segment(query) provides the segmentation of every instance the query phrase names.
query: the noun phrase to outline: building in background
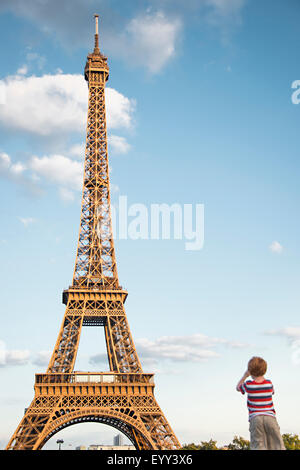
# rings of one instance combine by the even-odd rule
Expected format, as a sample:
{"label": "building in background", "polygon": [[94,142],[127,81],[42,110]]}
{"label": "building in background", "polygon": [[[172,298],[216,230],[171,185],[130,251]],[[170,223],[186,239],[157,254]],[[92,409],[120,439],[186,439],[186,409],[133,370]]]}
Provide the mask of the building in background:
{"label": "building in background", "polygon": [[123,446],[124,442],[124,436],[120,434],[116,434],[118,435],[114,436],[113,443],[114,446]]}
{"label": "building in background", "polygon": [[90,445],[87,449],[86,446],[80,446],[76,447],[76,450],[135,450],[134,446],[130,444],[125,444],[124,446],[124,436],[121,434],[119,434],[113,437],[113,445],[100,445],[102,444],[96,445],[98,444]]}
{"label": "building in background", "polygon": [[120,450],[118,451],[125,450],[135,450],[135,447],[132,445],[124,445],[120,446],[108,445],[90,445],[87,450]]}

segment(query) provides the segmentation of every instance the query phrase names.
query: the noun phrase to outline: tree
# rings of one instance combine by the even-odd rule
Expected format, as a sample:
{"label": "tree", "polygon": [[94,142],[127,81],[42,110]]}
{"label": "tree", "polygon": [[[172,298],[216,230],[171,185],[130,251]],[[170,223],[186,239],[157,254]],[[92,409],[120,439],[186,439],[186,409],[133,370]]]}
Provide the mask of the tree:
{"label": "tree", "polygon": [[182,447],[183,450],[201,450],[199,449],[200,445],[197,445],[193,443],[189,443],[191,444],[184,444]]}
{"label": "tree", "polygon": [[250,441],[247,440],[240,436],[234,436],[233,442],[228,445],[228,450],[250,450]]}
{"label": "tree", "polygon": [[300,440],[298,435],[294,434],[294,435],[286,433],[287,434],[283,434],[282,436],[284,443],[285,446],[287,450],[300,450]]}
{"label": "tree", "polygon": [[218,450],[217,443],[218,442],[211,439],[207,442],[202,440],[199,451],[200,450]]}
{"label": "tree", "polygon": [[[220,450],[224,449],[231,450],[250,450],[250,441],[247,440],[240,436],[234,436],[233,441],[227,446],[219,448],[217,446],[217,442],[212,439],[208,441],[203,441],[199,444],[192,443],[186,444],[181,448],[184,450]],[[300,437],[296,434],[291,434],[287,433],[282,435],[283,440],[286,450],[300,450]]]}
{"label": "tree", "polygon": [[186,444],[181,448],[184,450],[219,450],[216,444],[218,442],[211,439],[208,441],[202,441],[201,444],[193,444],[195,443]]}

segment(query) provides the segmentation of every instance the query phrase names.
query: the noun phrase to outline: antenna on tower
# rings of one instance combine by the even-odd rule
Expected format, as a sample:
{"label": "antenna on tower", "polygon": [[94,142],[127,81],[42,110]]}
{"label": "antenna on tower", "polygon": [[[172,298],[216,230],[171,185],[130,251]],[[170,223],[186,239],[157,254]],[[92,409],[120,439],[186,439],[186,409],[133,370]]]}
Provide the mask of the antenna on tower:
{"label": "antenna on tower", "polygon": [[99,15],[97,14],[94,15],[95,19],[95,42],[94,53],[96,54],[100,54],[99,43]]}

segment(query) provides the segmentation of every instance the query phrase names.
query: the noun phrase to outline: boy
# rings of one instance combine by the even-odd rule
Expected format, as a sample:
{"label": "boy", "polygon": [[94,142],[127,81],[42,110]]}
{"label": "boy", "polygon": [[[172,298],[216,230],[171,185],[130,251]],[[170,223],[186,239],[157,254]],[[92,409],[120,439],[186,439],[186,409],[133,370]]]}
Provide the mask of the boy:
{"label": "boy", "polygon": [[[280,433],[280,429],[277,422],[275,411],[273,404],[272,395],[274,394],[274,390],[272,382],[264,378],[267,368],[267,364],[265,360],[259,357],[253,357],[248,363],[248,369],[237,385],[236,390],[243,394],[247,393],[247,403],[249,414],[250,450],[285,450],[284,444]],[[252,379],[245,381],[250,375]]]}

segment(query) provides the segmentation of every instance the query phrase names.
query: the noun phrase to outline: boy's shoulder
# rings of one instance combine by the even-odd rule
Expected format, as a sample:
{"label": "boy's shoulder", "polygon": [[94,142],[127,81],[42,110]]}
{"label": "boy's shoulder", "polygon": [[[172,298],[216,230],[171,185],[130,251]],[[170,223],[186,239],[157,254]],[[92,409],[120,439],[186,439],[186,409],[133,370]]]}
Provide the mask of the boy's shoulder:
{"label": "boy's shoulder", "polygon": [[251,378],[251,379],[246,380],[245,383],[248,385],[273,385],[272,381],[270,379],[264,378],[264,380],[262,381],[257,382]]}

